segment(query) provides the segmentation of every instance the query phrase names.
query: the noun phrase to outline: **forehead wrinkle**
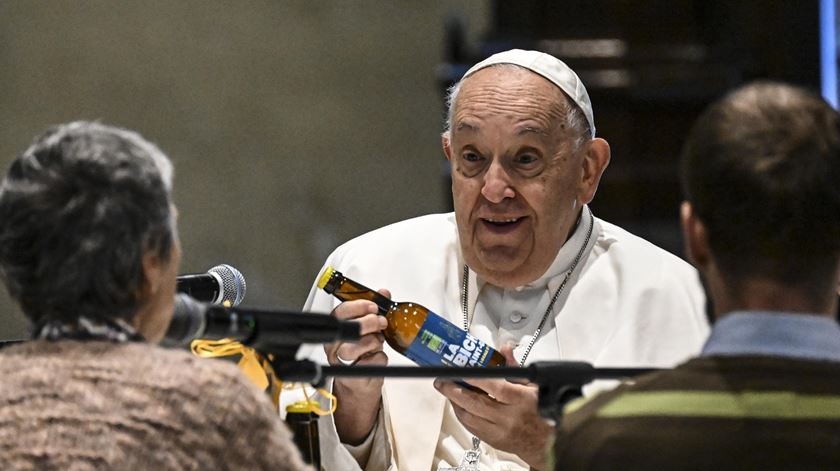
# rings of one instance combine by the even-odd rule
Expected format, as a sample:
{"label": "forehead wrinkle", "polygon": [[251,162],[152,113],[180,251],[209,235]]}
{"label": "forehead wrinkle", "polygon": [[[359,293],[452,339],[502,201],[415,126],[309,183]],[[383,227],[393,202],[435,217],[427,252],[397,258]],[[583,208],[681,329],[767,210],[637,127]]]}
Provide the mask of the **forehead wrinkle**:
{"label": "forehead wrinkle", "polygon": [[561,131],[566,119],[561,119],[546,111],[544,107],[521,107],[483,106],[475,108],[468,106],[463,109],[458,110],[454,120],[456,133],[473,134],[479,133],[482,129],[482,123],[487,120],[501,116],[508,121],[513,134],[519,137],[523,137],[531,135],[541,139],[551,138],[553,134],[566,135]]}
{"label": "forehead wrinkle", "polygon": [[562,121],[562,114],[537,102],[527,103],[513,103],[492,99],[484,99],[479,101],[467,102],[457,108],[455,114],[456,126],[476,126],[472,118],[479,120],[502,116],[517,123],[531,121],[537,124],[534,128],[550,129],[555,121]]}
{"label": "forehead wrinkle", "polygon": [[[538,124],[526,123],[524,124],[516,124],[515,127],[516,128],[515,132],[517,135],[534,134],[543,136],[547,136],[550,134],[548,130]],[[455,130],[459,131],[476,132],[480,131],[481,127],[480,123],[473,123],[469,121],[468,122],[469,116],[464,119],[456,122]],[[533,121],[533,118],[528,118],[524,121]]]}
{"label": "forehead wrinkle", "polygon": [[534,121],[538,126],[527,126],[536,129],[549,130],[565,123],[565,95],[553,85],[540,83],[530,85],[518,80],[508,86],[503,87],[494,81],[481,81],[470,83],[462,89],[454,114],[456,129],[463,128],[464,124],[476,127],[470,118],[485,119],[497,116],[503,116],[517,122],[526,121]]}

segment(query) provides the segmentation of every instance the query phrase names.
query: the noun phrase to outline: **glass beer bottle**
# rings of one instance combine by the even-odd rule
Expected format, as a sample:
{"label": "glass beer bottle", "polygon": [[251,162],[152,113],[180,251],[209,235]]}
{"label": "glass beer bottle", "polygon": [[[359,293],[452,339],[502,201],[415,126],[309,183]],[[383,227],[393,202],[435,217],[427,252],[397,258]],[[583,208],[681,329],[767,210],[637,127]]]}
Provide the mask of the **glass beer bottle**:
{"label": "glass beer bottle", "polygon": [[505,366],[505,357],[482,341],[426,308],[418,304],[409,302],[396,302],[346,277],[329,266],[320,277],[318,287],[343,301],[362,299],[372,301],[377,304],[380,314],[387,318],[388,324],[383,333],[385,339],[392,348],[421,366]]}
{"label": "glass beer bottle", "polygon": [[313,411],[317,409],[318,405],[307,400],[295,402],[286,408],[287,413],[285,420],[286,424],[292,432],[293,441],[297,447],[306,463],[310,464],[316,469],[321,470],[320,446],[317,419],[320,417]]}

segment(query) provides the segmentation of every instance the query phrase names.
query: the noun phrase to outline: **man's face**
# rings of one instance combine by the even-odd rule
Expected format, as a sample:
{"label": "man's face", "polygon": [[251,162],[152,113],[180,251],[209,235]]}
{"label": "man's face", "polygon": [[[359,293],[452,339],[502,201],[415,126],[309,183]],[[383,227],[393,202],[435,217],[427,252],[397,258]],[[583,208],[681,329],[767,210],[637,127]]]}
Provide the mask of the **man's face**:
{"label": "man's face", "polygon": [[537,279],[546,271],[573,228],[583,203],[587,203],[583,164],[588,143],[574,149],[574,135],[568,131],[565,116],[565,95],[551,82],[531,71],[507,68],[487,68],[477,72],[464,81],[454,106],[451,132],[448,139],[444,136],[444,150],[451,165],[453,198],[460,240],[466,263],[491,284],[504,287],[517,287]]}

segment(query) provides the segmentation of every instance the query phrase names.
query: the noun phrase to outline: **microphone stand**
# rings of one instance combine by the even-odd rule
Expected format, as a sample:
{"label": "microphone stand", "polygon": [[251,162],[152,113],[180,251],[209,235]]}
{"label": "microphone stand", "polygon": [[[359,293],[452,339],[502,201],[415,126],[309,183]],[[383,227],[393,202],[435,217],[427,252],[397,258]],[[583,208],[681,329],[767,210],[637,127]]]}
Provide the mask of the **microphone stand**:
{"label": "microphone stand", "polygon": [[523,379],[538,385],[539,389],[538,407],[541,416],[559,421],[564,406],[571,400],[582,396],[581,389],[583,385],[598,379],[622,379],[656,371],[658,368],[596,368],[589,363],[574,361],[545,361],[535,362],[522,367],[456,367],[434,366],[343,366],[322,365],[308,360],[288,361],[275,357],[273,364],[276,374],[284,381],[309,383],[316,387],[322,387],[327,377],[374,377],[397,378],[447,378],[451,379],[490,378]]}
{"label": "microphone stand", "polygon": [[[266,353],[277,377],[285,382],[305,382],[321,388],[328,377],[440,378],[458,379],[477,378],[499,378],[524,379],[538,385],[538,408],[541,415],[559,424],[564,406],[571,400],[582,396],[582,386],[594,380],[624,378],[655,371],[655,368],[596,368],[589,363],[573,361],[535,362],[522,367],[455,367],[433,366],[340,366],[324,365],[308,360],[296,360],[295,356],[302,342],[294,341],[288,336],[261,342],[254,337],[247,343],[256,346],[261,353]],[[296,444],[307,462],[319,466],[320,458],[316,426],[313,439],[309,434],[309,442]],[[313,426],[307,425],[307,431]]]}

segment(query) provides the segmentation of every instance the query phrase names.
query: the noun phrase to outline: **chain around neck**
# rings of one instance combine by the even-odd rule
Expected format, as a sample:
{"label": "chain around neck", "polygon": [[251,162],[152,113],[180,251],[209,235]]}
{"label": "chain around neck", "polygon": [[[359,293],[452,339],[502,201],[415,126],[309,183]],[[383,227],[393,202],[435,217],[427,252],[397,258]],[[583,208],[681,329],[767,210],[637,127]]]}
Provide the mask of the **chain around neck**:
{"label": "chain around neck", "polygon": [[[590,219],[586,237],[584,241],[559,287],[556,289],[546,310],[522,357],[519,361],[520,366],[524,366],[526,360],[538,338],[559,296],[566,286],[573,273],[580,261],[588,245],[592,234],[594,223],[594,217],[587,205],[586,209],[589,213]],[[468,307],[469,267],[464,263],[463,270],[461,297],[461,304],[463,316],[463,327],[464,331],[469,331],[471,320],[469,316]]]}

